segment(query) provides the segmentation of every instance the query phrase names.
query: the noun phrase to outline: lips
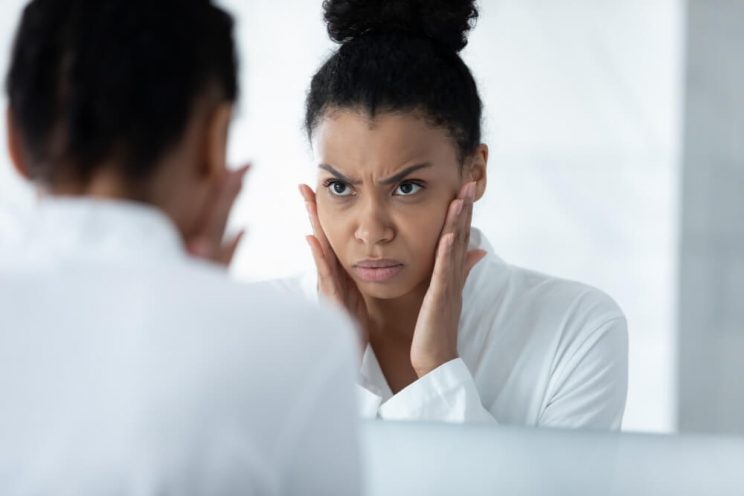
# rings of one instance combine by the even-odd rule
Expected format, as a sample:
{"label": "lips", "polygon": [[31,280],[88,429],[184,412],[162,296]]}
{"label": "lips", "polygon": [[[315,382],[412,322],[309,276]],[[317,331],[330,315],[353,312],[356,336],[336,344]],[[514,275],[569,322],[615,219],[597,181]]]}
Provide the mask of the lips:
{"label": "lips", "polygon": [[352,267],[355,273],[363,280],[367,282],[386,282],[394,278],[401,272],[404,267],[402,263],[396,260],[384,259],[369,259],[355,263]]}

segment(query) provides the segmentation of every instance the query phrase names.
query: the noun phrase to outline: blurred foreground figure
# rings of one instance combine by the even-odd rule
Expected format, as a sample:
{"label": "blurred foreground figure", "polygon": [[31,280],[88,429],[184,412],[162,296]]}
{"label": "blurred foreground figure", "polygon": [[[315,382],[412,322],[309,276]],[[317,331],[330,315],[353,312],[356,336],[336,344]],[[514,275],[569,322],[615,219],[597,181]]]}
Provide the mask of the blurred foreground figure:
{"label": "blurred foreground figure", "polygon": [[3,496],[38,495],[355,494],[360,490],[353,390],[355,353],[354,332],[344,317],[256,286],[239,285],[229,280],[223,267],[231,260],[240,236],[222,244],[225,223],[247,168],[229,172],[224,161],[232,107],[239,94],[231,17],[205,0],[36,0],[26,6],[15,40],[7,82],[9,147],[14,165],[40,192],[39,206],[12,232],[0,233],[0,491]]}

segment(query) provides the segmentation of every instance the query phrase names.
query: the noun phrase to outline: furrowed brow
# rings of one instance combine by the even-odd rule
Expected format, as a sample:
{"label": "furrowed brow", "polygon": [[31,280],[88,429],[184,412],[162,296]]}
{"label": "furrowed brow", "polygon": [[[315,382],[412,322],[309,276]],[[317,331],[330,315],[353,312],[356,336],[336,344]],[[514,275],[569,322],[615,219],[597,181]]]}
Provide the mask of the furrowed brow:
{"label": "furrowed brow", "polygon": [[399,182],[409,175],[418,170],[429,167],[433,164],[430,163],[421,163],[423,164],[418,164],[407,167],[394,175],[380,181],[378,182],[382,185],[391,185]]}
{"label": "furrowed brow", "polygon": [[338,179],[344,182],[352,185],[356,185],[361,184],[361,181],[352,179],[346,176],[340,172],[330,165],[324,163],[319,165],[319,168],[324,170],[328,172]]}

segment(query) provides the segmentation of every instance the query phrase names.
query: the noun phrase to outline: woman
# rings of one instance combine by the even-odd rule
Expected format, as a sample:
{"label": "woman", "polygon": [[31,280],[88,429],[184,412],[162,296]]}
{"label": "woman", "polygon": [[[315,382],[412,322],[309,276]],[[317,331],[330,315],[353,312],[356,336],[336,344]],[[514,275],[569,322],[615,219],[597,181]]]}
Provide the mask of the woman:
{"label": "woman", "polygon": [[111,495],[360,494],[361,482],[353,391],[354,356],[353,331],[346,318],[258,285],[236,285],[219,265],[189,256],[187,252],[227,265],[240,237],[222,243],[226,221],[247,169],[229,172],[225,162],[228,132],[239,89],[232,17],[210,0],[31,0],[24,9],[14,41],[7,79],[8,152],[15,168],[42,193],[40,201],[11,235],[0,229],[0,495]]}
{"label": "woman", "polygon": [[363,331],[365,347],[360,371],[363,415],[391,419],[500,422],[533,426],[620,428],[627,390],[627,334],[625,316],[610,298],[593,288],[514,267],[500,260],[481,233],[470,227],[473,207],[486,191],[488,147],[481,143],[481,102],[473,77],[459,55],[477,13],[473,0],[329,0],[323,4],[330,37],[342,45],[313,77],[307,101],[306,129],[319,165],[317,187],[299,186],[315,233],[307,238],[317,267],[317,292],[349,310]]}

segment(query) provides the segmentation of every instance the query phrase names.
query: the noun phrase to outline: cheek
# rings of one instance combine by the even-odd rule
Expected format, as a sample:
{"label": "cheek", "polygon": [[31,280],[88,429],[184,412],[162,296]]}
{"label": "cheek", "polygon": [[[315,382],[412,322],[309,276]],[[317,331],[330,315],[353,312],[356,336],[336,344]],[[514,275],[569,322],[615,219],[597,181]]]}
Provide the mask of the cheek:
{"label": "cheek", "polygon": [[401,217],[398,222],[399,234],[405,238],[412,254],[415,254],[417,262],[429,265],[432,263],[437,245],[439,241],[446,213],[447,205],[442,206],[437,204],[431,205],[420,211],[413,211],[408,213],[405,217]]}
{"label": "cheek", "polygon": [[350,221],[349,216],[332,205],[328,205],[327,200],[318,198],[317,202],[318,216],[322,229],[327,239],[334,251],[338,254],[345,241],[348,237],[349,225]]}

